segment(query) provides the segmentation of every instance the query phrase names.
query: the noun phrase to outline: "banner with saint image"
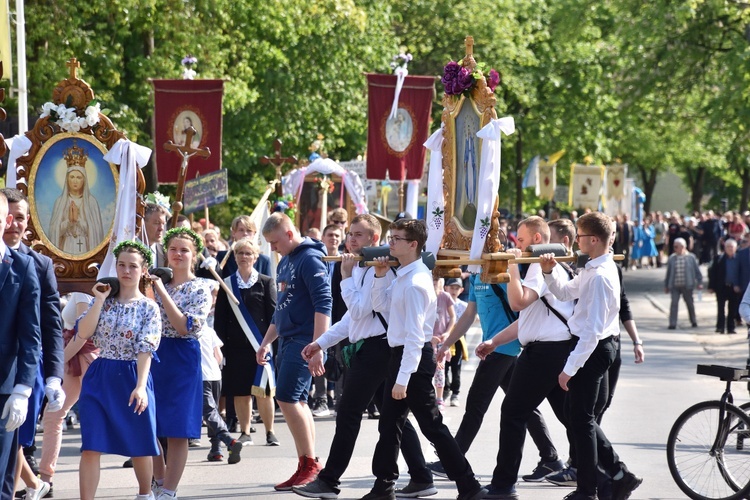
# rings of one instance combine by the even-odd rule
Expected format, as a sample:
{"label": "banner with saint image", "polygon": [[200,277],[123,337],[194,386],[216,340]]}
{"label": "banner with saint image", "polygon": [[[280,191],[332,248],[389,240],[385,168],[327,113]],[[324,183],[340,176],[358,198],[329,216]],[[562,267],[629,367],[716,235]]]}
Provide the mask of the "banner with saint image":
{"label": "banner with saint image", "polygon": [[186,142],[186,131],[191,125],[196,131],[189,145],[195,148],[210,148],[211,157],[189,164],[186,180],[194,179],[198,173],[205,174],[221,169],[222,147],[222,118],[223,80],[151,80],[154,87],[154,115],[155,161],[159,183],[173,184],[177,183],[182,160],[178,153],[165,151],[163,145],[170,140],[177,145],[184,146]]}
{"label": "banner with saint image", "polygon": [[433,98],[435,94],[434,86],[435,78],[431,76],[406,76],[400,94],[395,117],[389,117],[393,104],[397,80],[396,75],[378,74],[368,74],[368,103],[367,178],[380,180],[389,179],[394,181],[422,179],[425,156],[424,142],[428,139],[430,116]]}

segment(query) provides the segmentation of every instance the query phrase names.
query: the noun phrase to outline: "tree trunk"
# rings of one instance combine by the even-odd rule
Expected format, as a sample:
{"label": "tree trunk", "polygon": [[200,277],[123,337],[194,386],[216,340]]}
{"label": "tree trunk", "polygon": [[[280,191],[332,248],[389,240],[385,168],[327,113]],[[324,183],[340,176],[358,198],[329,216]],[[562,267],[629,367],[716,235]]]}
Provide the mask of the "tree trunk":
{"label": "tree trunk", "polygon": [[[704,190],[704,184],[706,172],[706,167],[699,167],[694,171],[694,175],[689,175],[688,177],[691,184],[691,211],[693,212],[701,210],[701,206]],[[690,170],[687,171],[690,174]]]}
{"label": "tree trunk", "polygon": [[[155,154],[152,154],[147,164],[143,169],[146,182],[146,192],[151,192],[158,189],[158,178],[156,169],[154,163]],[[155,48],[154,33],[152,29],[148,29],[143,33],[142,44],[143,54],[147,59],[153,55]],[[147,119],[147,126],[149,131],[153,132],[153,115],[149,115]]]}
{"label": "tree trunk", "polygon": [[744,212],[748,210],[748,205],[750,197],[750,166],[746,166],[741,169],[741,178],[742,182],[741,189],[740,212]]}
{"label": "tree trunk", "polygon": [[516,128],[516,146],[515,144],[516,156],[515,168],[516,174],[515,178],[516,184],[516,199],[514,216],[523,212],[523,182],[524,174],[522,130]]}
{"label": "tree trunk", "polygon": [[642,165],[635,165],[640,174],[643,185],[643,191],[647,201],[644,204],[644,213],[647,214],[651,211],[650,205],[658,174],[658,170],[655,168],[647,169]]}

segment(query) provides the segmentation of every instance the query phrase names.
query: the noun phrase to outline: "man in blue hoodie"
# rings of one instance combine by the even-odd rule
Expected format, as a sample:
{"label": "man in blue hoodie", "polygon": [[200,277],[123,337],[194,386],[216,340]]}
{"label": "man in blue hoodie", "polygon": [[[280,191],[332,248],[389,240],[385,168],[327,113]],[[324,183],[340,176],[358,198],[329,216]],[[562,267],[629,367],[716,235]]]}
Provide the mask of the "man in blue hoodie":
{"label": "man in blue hoodie", "polygon": [[273,319],[257,352],[258,365],[265,365],[269,359],[270,344],[279,337],[279,347],[276,355],[277,371],[276,398],[293,437],[298,454],[298,466],[296,472],[287,480],[273,487],[278,491],[291,491],[293,486],[302,486],[314,480],[322,467],[315,456],[314,429],[313,415],[307,405],[308,393],[312,375],[319,376],[324,374],[323,356],[320,352],[305,362],[301,354],[303,348],[323,334],[329,327],[332,304],[332,299],[327,267],[322,258],[326,253],[325,246],[320,242],[300,235],[290,218],[282,213],[273,213],[263,226],[263,235],[273,250],[283,256],[277,268],[277,304]]}

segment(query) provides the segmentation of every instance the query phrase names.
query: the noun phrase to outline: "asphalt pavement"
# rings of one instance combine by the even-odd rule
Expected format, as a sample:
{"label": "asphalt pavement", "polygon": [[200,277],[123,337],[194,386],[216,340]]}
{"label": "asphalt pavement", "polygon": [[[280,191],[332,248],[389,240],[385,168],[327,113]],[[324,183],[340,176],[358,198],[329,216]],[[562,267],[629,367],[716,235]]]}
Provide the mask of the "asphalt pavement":
{"label": "asphalt pavement", "polygon": [[[667,330],[669,295],[664,293],[663,284],[665,269],[631,270],[625,273],[625,285],[646,353],[646,362],[635,366],[629,340],[623,330],[623,367],[613,404],[604,418],[603,427],[621,458],[644,482],[632,495],[632,499],[685,499],[670,476],[666,461],[665,445],[670,428],[681,412],[698,401],[720,398],[724,384],[714,378],[696,375],[696,364],[720,364],[744,368],[749,349],[745,326],[738,327],[736,336],[715,334],[716,303],[714,296],[704,291],[700,300],[696,297],[698,328],[691,328],[683,302],[677,330]],[[210,463],[206,460],[209,444],[204,432],[201,448],[190,448],[188,461],[178,492],[180,499],[248,498],[276,498],[280,500],[300,498],[292,493],[275,493],[271,486],[288,478],[296,468],[296,455],[291,437],[281,415],[277,414],[275,426],[281,447],[263,447],[262,424],[257,425],[256,445],[244,448],[240,464]],[[342,499],[359,498],[368,492],[373,482],[371,471],[372,452],[377,440],[377,420],[369,420],[365,416],[350,466],[342,480]],[[499,431],[499,415],[502,396],[499,392],[487,413],[484,424],[467,457],[482,482],[488,482],[495,464]],[[78,499],[78,468],[81,431],[77,426],[64,434],[62,451],[54,480],[54,499]],[[135,498],[136,482],[132,469],[122,469],[123,456],[103,456],[100,486],[96,497],[106,499]],[[544,483],[520,483],[517,488],[522,500],[561,499],[572,489]],[[476,358],[464,364],[460,407],[446,407],[444,421],[454,433],[461,420],[465,399],[476,365]],[[334,431],[334,417],[316,419],[317,452],[324,462]],[[567,443],[563,429],[545,402],[542,409],[561,458],[567,459]],[[527,440],[520,474],[530,473],[539,459],[531,439]],[[455,498],[457,493],[452,482],[436,481],[438,492],[434,499]],[[735,400],[740,403],[749,399],[746,383],[734,386]],[[477,322],[468,335],[472,348],[481,338]],[[423,449],[428,462],[434,459],[432,447],[423,438]],[[402,484],[409,480],[402,462]],[[38,438],[40,448],[43,432]]]}

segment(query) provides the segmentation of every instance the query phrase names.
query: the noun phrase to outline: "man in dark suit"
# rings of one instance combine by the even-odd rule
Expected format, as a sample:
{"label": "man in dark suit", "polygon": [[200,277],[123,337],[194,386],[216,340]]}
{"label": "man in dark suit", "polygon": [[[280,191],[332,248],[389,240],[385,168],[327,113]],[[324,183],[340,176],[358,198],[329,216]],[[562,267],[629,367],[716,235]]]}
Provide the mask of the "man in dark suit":
{"label": "man in dark suit", "polygon": [[[28,402],[37,373],[41,348],[41,340],[39,312],[40,288],[33,260],[29,256],[23,255],[11,249],[0,238],[0,295],[3,299],[3,320],[0,324],[0,343],[8,348],[0,353],[0,406],[2,410],[0,417],[0,477],[3,481],[0,498],[13,498],[14,482],[18,435],[16,431],[25,421],[28,409]],[[4,234],[6,228],[10,226],[12,219],[8,212],[8,204],[5,195],[0,192],[0,237]]]}
{"label": "man in dark suit", "polygon": [[[246,237],[253,238],[257,232],[257,226],[248,215],[242,215],[234,218],[231,225],[231,235],[232,243]],[[253,267],[261,274],[275,278],[275,276],[271,276],[271,270],[270,259],[265,254],[260,254]],[[233,254],[231,252],[225,264],[222,266],[221,273],[222,278],[229,276],[237,271],[237,265]],[[218,253],[216,258],[220,265],[224,260],[227,253],[226,250]]]}
{"label": "man in dark suit", "polygon": [[62,329],[60,302],[52,259],[32,250],[22,242],[28,226],[29,216],[29,203],[20,190],[7,188],[0,190],[6,197],[12,221],[3,236],[4,243],[10,248],[33,259],[41,290],[40,309],[40,324],[42,339],[42,362],[39,367],[39,374],[30,399],[28,417],[19,431],[19,443],[23,448],[33,469],[36,463],[33,458],[36,424],[45,394],[48,400],[48,408],[51,412],[60,410],[64,403],[65,395],[61,387],[64,371],[64,363]]}
{"label": "man in dark suit", "polygon": [[156,203],[147,203],[145,208],[144,219],[144,225],[148,242],[154,258],[154,267],[162,267],[166,266],[166,260],[162,242],[166,229],[168,215],[170,215],[166,208]]}
{"label": "man in dark suit", "polygon": [[[715,256],[709,269],[709,291],[713,291],[716,295],[717,307],[717,313],[716,332],[723,334],[726,326],[726,333],[731,334],[736,333],[736,319],[739,315],[738,311],[740,299],[743,297],[738,293],[740,289],[739,283],[738,260],[736,252],[737,242],[733,239],[728,239],[724,245],[724,253]],[[724,312],[728,301],[728,312]]]}

